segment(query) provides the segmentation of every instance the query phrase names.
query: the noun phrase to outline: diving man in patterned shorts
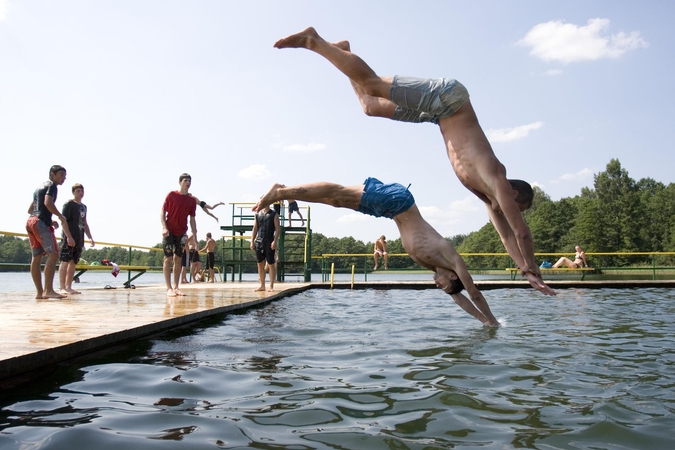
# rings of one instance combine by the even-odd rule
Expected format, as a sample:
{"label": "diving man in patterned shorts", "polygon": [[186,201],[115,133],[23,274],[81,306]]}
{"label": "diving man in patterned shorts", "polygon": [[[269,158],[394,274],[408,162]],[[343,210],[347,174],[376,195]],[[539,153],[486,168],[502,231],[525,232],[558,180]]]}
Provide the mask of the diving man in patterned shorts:
{"label": "diving man in patterned shorts", "polygon": [[349,42],[328,43],[314,29],[310,27],[301,32],[279,40],[273,46],[277,48],[306,48],[324,57],[349,78],[366,115],[413,123],[428,122],[438,124],[446,143],[447,153],[455,172],[462,184],[485,203],[491,220],[509,254],[533,288],[547,295],[555,295],[554,291],[543,282],[538,266],[534,258],[534,249],[531,232],[520,213],[531,206],[533,195],[531,185],[521,180],[507,180],[505,167],[499,162],[478,122],[466,89],[462,84],[452,79],[423,79],[408,77],[380,77],[359,57],[351,52]]}
{"label": "diving man in patterned shorts", "polygon": [[[336,207],[347,208],[377,217],[386,217],[394,220],[400,232],[402,245],[411,258],[420,265],[433,271],[436,285],[451,296],[460,307],[484,324],[497,327],[499,323],[493,315],[484,297],[474,284],[463,260],[451,244],[438,233],[421,215],[412,194],[405,186],[397,183],[385,184],[374,178],[367,178],[363,184],[351,186],[344,186],[332,183],[323,182],[287,187],[281,184],[274,184],[252,209],[256,211],[278,200],[296,199],[308,202],[325,204]],[[460,292],[464,289],[468,292],[470,300]]]}

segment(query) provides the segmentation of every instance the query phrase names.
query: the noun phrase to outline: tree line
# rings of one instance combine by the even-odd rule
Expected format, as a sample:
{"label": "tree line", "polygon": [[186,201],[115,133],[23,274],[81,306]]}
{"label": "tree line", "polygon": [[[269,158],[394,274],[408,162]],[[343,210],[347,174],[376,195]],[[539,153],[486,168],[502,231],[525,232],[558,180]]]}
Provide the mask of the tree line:
{"label": "tree line", "polygon": [[[532,207],[523,214],[533,234],[535,253],[574,253],[574,245],[579,245],[588,253],[631,252],[675,252],[675,183],[667,184],[646,177],[635,182],[617,159],[612,159],[607,165],[605,171],[595,174],[593,188],[583,187],[579,195],[554,201],[540,188],[534,187],[535,195]],[[158,243],[153,251],[132,250],[122,247],[107,247],[84,250],[82,257],[89,263],[106,260],[122,264],[160,267],[163,261],[162,245]],[[492,225],[488,223],[480,229],[467,235],[458,235],[447,238],[460,253],[504,253],[505,249]],[[371,254],[375,243],[356,240],[352,237],[334,238],[315,232],[312,236],[312,255],[334,254]],[[9,236],[0,236],[0,263],[30,263],[31,250],[27,239]],[[590,266],[621,266],[651,263],[649,256],[597,256],[589,259]],[[466,257],[467,265],[472,268],[504,268],[512,264],[509,257]],[[339,257],[331,259],[338,268],[363,267],[365,257]],[[217,243],[216,260],[231,259],[233,241],[222,239]],[[419,267],[409,258],[396,257],[389,260],[389,269],[406,269]],[[249,242],[243,241],[242,259],[250,263],[246,271],[255,272],[254,253],[248,250]],[[400,238],[388,241],[388,253],[405,253]],[[675,265],[675,257],[660,257],[659,264]],[[312,259],[312,272],[320,271],[320,260]],[[289,242],[303,237],[288,236]],[[205,245],[205,241],[199,241],[200,249]],[[372,265],[372,257],[366,262]]]}

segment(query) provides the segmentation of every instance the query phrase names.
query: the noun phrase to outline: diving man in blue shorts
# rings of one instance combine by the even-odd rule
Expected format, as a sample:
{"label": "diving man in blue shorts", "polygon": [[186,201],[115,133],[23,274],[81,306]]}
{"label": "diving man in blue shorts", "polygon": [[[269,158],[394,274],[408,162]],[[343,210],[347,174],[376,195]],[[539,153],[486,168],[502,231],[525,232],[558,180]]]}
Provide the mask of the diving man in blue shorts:
{"label": "diving man in blue shorts", "polygon": [[310,27],[301,32],[279,40],[273,46],[277,48],[306,48],[324,57],[349,78],[366,115],[414,123],[427,122],[438,124],[445,141],[448,155],[454,170],[462,184],[486,204],[489,216],[509,254],[534,288],[547,295],[555,295],[554,291],[543,282],[538,266],[534,258],[534,249],[531,232],[520,213],[531,206],[533,195],[532,186],[521,180],[507,180],[505,168],[496,157],[478,121],[470,101],[468,92],[462,84],[452,79],[423,79],[408,77],[380,77],[359,57],[351,52],[349,42],[328,43],[314,29]]}
{"label": "diving man in blue shorts", "polygon": [[[274,184],[254,207],[252,211],[257,211],[278,200],[295,199],[308,202],[325,204],[336,207],[347,208],[377,217],[386,217],[394,220],[400,232],[402,245],[411,258],[420,265],[433,271],[436,285],[451,296],[460,307],[484,324],[490,326],[499,326],[498,322],[491,312],[487,302],[474,283],[463,260],[451,244],[438,233],[421,215],[412,194],[406,187],[397,183],[385,184],[374,178],[368,178],[362,185],[346,186],[325,182],[320,182],[288,187],[281,184]],[[460,292],[464,289],[468,292],[470,300]]]}

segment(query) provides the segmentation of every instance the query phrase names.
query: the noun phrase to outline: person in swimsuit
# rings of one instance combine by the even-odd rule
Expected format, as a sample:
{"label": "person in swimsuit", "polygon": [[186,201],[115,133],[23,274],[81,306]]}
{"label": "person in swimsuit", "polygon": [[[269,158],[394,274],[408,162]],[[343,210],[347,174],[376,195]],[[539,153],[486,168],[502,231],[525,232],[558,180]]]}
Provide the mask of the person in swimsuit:
{"label": "person in swimsuit", "polygon": [[297,201],[293,199],[289,199],[288,202],[288,214],[289,226],[292,227],[292,214],[295,213],[299,216],[302,222],[302,227],[304,227],[305,223],[304,218],[300,212]]}
{"label": "person in swimsuit", "polygon": [[365,113],[370,116],[415,123],[426,122],[438,124],[446,144],[447,154],[455,172],[462,184],[486,204],[488,214],[506,249],[532,287],[547,295],[555,295],[554,291],[544,283],[534,257],[534,247],[531,232],[520,213],[531,206],[533,195],[532,186],[521,180],[507,180],[506,169],[496,157],[479,123],[465,87],[454,79],[424,79],[397,76],[391,77],[380,77],[359,57],[350,51],[349,41],[327,42],[311,27],[279,40],[273,46],[277,48],[302,48],[310,50],[324,57],[348,77]]}
{"label": "person in swimsuit", "polygon": [[[275,183],[252,209],[258,211],[275,201],[291,198],[312,203],[321,203],[336,207],[347,208],[377,217],[385,217],[393,219],[400,231],[402,245],[412,259],[420,265],[433,271],[436,285],[451,296],[460,307],[485,325],[498,327],[499,323],[493,315],[486,300],[474,284],[463,260],[451,244],[423,219],[409,190],[399,183],[385,184],[374,178],[367,178],[363,184],[347,186],[326,182],[320,182],[288,187]],[[468,292],[470,300],[460,292],[464,289]]]}
{"label": "person in swimsuit", "polygon": [[374,261],[374,270],[377,270],[379,266],[379,257],[382,257],[384,260],[384,266],[386,271],[388,268],[388,258],[386,238],[383,234],[374,244],[374,255],[373,253]]}
{"label": "person in swimsuit", "polygon": [[209,276],[209,283],[214,283],[215,252],[216,242],[212,237],[212,235],[209,231],[206,235],[206,242],[204,248],[199,251],[202,252],[207,252],[206,261],[206,270],[208,270]]}
{"label": "person in swimsuit", "polygon": [[570,268],[575,269],[585,267],[589,267],[586,260],[585,253],[579,245],[575,247],[576,252],[574,261],[566,257],[561,257],[551,268],[558,268],[564,265]]}

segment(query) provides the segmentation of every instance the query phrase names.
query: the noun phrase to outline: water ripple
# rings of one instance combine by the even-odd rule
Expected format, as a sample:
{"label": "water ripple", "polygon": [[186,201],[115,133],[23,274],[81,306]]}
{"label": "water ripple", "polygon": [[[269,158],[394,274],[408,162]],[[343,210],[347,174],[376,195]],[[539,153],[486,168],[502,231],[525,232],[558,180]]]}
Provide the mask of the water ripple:
{"label": "water ripple", "polygon": [[506,448],[670,449],[675,421],[675,310],[672,292],[664,289],[618,290],[572,289],[550,298],[525,290],[490,291],[486,294],[496,315],[509,325],[498,329],[484,328],[439,291],[311,291],[243,313],[227,316],[221,324],[153,339],[149,350],[80,368],[80,373],[55,389],[6,393],[0,421],[0,448],[14,449],[98,448],[166,448],[167,443],[184,449],[243,448],[277,449],[350,448],[357,449]]}

